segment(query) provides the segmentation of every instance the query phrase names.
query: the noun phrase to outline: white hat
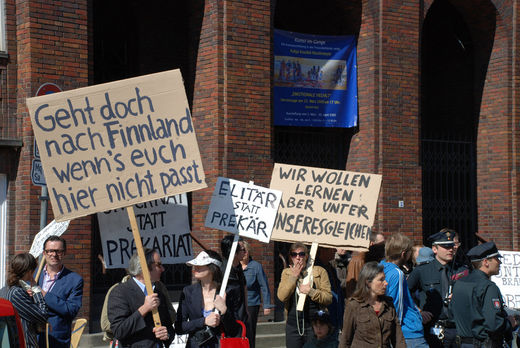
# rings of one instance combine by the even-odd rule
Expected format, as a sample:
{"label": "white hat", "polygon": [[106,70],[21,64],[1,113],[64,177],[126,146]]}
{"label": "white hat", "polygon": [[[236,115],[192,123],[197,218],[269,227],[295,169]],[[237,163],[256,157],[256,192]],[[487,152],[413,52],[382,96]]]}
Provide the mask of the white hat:
{"label": "white hat", "polygon": [[196,258],[190,261],[186,262],[187,265],[192,266],[203,266],[211,264],[214,264],[221,268],[222,262],[216,259],[212,258],[204,251],[202,251]]}

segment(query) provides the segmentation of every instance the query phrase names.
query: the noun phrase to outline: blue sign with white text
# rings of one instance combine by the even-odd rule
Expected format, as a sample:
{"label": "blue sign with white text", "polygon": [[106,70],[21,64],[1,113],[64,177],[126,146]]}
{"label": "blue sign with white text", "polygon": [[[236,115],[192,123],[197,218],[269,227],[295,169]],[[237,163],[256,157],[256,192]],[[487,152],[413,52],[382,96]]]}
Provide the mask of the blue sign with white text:
{"label": "blue sign with white text", "polygon": [[356,36],[322,36],[275,30],[274,37],[274,125],[291,126],[336,127],[347,128],[357,126],[358,115],[357,84]]}

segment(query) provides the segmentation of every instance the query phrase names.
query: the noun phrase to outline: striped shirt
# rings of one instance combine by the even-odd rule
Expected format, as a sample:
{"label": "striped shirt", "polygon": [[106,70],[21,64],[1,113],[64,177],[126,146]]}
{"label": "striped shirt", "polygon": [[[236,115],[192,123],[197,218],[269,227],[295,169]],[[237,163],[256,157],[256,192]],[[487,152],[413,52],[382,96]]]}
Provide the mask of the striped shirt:
{"label": "striped shirt", "polygon": [[38,348],[37,337],[37,324],[45,325],[48,315],[48,309],[41,292],[33,293],[32,297],[24,290],[18,286],[12,286],[9,290],[7,297],[17,311],[21,319],[27,348]]}

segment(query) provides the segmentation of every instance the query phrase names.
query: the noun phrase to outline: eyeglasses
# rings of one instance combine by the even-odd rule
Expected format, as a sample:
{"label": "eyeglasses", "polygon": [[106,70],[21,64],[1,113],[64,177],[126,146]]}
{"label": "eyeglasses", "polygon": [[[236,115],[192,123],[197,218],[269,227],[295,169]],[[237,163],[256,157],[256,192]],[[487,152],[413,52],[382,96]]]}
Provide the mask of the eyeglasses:
{"label": "eyeglasses", "polygon": [[304,257],[306,256],[306,252],[302,251],[303,252],[290,252],[290,256],[293,257],[298,257],[296,256]]}
{"label": "eyeglasses", "polygon": [[163,266],[162,262],[153,262],[153,264],[154,264],[158,267],[163,267]]}
{"label": "eyeglasses", "polygon": [[49,250],[44,250],[45,253],[49,255],[51,254],[62,255],[64,254],[65,250],[61,249],[47,249]]}

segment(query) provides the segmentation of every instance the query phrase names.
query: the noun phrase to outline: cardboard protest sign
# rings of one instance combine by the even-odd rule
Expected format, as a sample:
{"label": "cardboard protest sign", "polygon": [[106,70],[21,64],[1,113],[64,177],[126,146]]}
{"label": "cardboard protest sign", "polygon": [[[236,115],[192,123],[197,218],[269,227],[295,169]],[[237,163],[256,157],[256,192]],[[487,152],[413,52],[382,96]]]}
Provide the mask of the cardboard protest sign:
{"label": "cardboard protest sign", "polygon": [[374,221],[377,205],[377,201],[382,180],[381,175],[282,164],[276,163],[274,167],[270,187],[282,191],[283,195],[276,219],[271,238],[278,241],[291,242],[298,241],[308,243],[318,242],[320,246],[337,247],[343,247],[352,250],[364,250],[368,248],[370,231]]}
{"label": "cardboard protest sign", "polygon": [[50,223],[35,236],[29,252],[37,259],[43,252],[43,248],[45,240],[49,237],[53,235],[60,236],[66,231],[69,225],[70,219],[62,222],[57,222],[54,220]]}
{"label": "cardboard protest sign", "polygon": [[[192,247],[189,224],[187,194],[181,194],[134,205],[135,216],[139,228],[143,246],[156,250],[160,253],[162,264],[173,264],[184,263],[192,259]],[[134,239],[127,214],[123,208],[97,213],[99,224],[103,253],[106,268],[127,268],[128,261],[136,249]]]}
{"label": "cardboard protest sign", "polygon": [[274,190],[251,184],[227,178],[219,177],[212,196],[211,203],[206,216],[205,226],[218,229],[237,234],[241,236],[258,240],[265,243],[269,243],[274,222],[282,194],[279,190]]}
{"label": "cardboard protest sign", "polygon": [[498,251],[503,256],[499,274],[491,277],[491,280],[495,282],[499,288],[501,292],[505,305],[510,308],[520,309],[520,251]]}
{"label": "cardboard protest sign", "polygon": [[206,187],[205,178],[180,71],[174,70],[165,72],[26,99],[34,132],[38,145],[55,217],[57,221],[73,218],[196,190]]}

